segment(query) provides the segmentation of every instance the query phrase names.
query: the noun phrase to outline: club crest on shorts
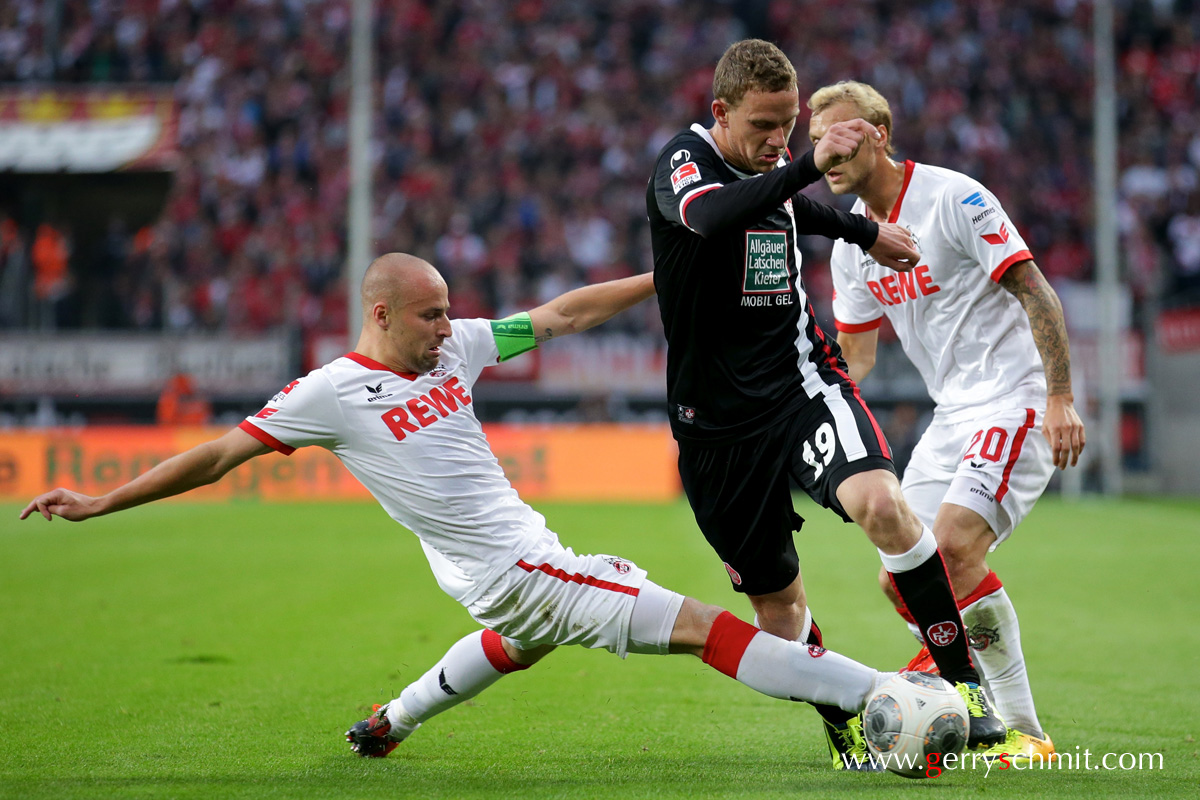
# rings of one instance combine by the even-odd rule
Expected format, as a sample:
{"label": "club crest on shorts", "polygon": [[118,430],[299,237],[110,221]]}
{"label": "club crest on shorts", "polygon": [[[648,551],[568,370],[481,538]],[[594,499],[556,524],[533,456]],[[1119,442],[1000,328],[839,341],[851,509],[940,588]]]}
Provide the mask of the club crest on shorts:
{"label": "club crest on shorts", "polygon": [[631,564],[618,558],[609,556],[604,556],[603,560],[614,568],[619,574],[628,574],[631,569]]}
{"label": "club crest on shorts", "polygon": [[980,625],[976,625],[968,628],[968,640],[971,648],[978,651],[985,650],[993,643],[999,643],[1000,639],[999,632],[997,628]]}
{"label": "club crest on shorts", "polygon": [[944,621],[931,626],[927,630],[927,639],[937,646],[945,646],[950,644],[957,638],[959,631],[958,625],[952,621]]}
{"label": "club crest on shorts", "polygon": [[743,583],[739,573],[729,564],[723,562],[726,570],[729,575],[732,582],[736,585],[740,585]]}

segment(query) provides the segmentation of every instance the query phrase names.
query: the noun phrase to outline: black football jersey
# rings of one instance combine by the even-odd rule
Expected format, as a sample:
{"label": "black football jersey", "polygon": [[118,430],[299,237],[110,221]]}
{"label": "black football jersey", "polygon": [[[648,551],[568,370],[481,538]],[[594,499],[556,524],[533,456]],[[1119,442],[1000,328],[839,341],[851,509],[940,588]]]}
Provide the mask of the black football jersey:
{"label": "black football jersey", "polygon": [[788,155],[772,172],[760,175],[743,173],[726,163],[706,128],[695,125],[673,138],[659,154],[647,194],[657,295],[668,344],[667,375],[669,414],[674,436],[691,441],[717,443],[740,439],[765,428],[836,384],[841,351],[817,324],[800,279],[797,235],[821,234],[870,248],[879,233],[877,224],[859,215],[849,215],[796,193],[822,177],[809,152],[793,163]]}

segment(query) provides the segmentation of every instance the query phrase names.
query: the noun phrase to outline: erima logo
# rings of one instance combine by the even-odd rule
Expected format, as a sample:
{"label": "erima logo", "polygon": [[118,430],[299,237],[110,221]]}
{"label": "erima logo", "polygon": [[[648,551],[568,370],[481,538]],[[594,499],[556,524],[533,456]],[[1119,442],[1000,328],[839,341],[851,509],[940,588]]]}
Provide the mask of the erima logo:
{"label": "erima logo", "polygon": [[382,394],[383,388],[383,382],[379,382],[381,383],[374,387],[366,384],[365,388],[370,396],[367,398],[367,402],[373,402],[377,400],[384,399],[393,396],[393,393]]}
{"label": "erima logo", "polygon": [[982,207],[986,207],[986,202],[983,198],[981,192],[977,191],[962,201],[962,204]]}

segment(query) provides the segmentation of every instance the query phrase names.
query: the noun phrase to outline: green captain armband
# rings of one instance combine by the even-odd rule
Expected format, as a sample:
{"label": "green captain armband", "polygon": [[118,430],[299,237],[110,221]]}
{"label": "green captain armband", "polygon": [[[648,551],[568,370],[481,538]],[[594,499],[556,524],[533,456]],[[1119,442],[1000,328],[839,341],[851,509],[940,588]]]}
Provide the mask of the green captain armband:
{"label": "green captain armband", "polygon": [[503,362],[537,347],[534,330],[530,316],[527,312],[522,312],[500,320],[491,320],[490,323],[499,354],[499,361]]}

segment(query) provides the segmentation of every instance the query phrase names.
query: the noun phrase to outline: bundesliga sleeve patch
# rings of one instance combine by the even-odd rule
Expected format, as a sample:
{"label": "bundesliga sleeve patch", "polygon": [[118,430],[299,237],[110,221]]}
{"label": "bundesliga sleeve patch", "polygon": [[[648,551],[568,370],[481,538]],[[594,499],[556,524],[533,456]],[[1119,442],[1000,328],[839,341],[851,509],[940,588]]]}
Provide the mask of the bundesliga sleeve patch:
{"label": "bundesliga sleeve patch", "polygon": [[700,181],[701,178],[698,167],[695,162],[688,162],[683,164],[673,171],[671,178],[672,185],[674,193],[678,194],[683,188]]}
{"label": "bundesliga sleeve patch", "polygon": [[537,347],[531,318],[527,312],[522,312],[500,320],[491,320],[490,324],[499,355],[498,360],[502,362],[529,351]]}

